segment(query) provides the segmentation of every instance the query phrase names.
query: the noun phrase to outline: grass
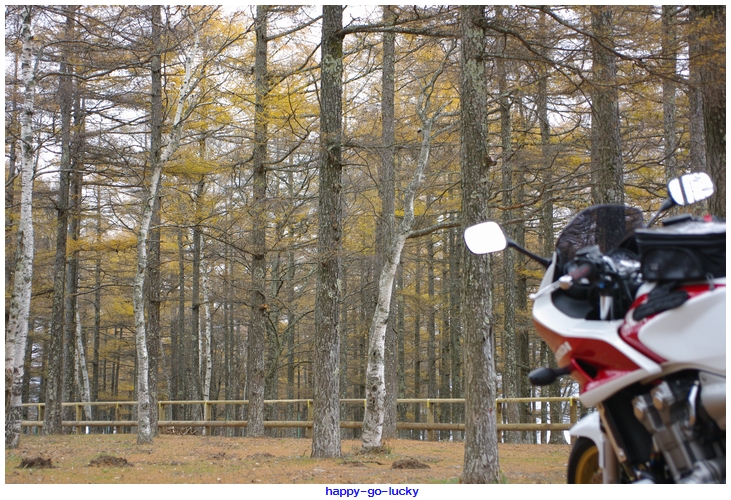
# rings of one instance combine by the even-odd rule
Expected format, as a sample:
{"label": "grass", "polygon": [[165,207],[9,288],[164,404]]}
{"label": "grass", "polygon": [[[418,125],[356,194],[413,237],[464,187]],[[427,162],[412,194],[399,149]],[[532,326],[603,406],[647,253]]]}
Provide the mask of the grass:
{"label": "grass", "polygon": [[[137,445],[135,435],[105,435],[22,436],[19,450],[6,450],[5,482],[23,484],[142,484],[146,483],[165,484],[215,483],[234,484],[252,483],[274,484],[457,484],[462,474],[464,444],[457,442],[430,442],[393,439],[378,453],[361,454],[359,441],[343,441],[341,447],[345,452],[340,458],[324,459],[310,459],[311,441],[306,439],[182,436],[162,435],[151,445]],[[568,445],[499,445],[501,483],[563,483],[569,449]],[[18,468],[22,459],[49,458],[54,466],[50,469]],[[406,458],[429,465],[428,469],[395,469],[390,466]],[[107,466],[108,460],[97,467],[89,464],[103,456],[127,460],[130,466]]]}

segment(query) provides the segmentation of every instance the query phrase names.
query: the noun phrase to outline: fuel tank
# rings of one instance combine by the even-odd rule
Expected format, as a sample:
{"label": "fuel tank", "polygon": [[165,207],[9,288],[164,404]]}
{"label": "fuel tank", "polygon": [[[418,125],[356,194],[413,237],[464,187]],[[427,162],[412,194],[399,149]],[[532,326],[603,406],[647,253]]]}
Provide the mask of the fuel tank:
{"label": "fuel tank", "polygon": [[[649,351],[658,357],[664,371],[674,371],[687,368],[703,370],[725,376],[726,370],[726,293],[725,278],[720,278],[710,287],[703,285],[682,287],[689,291],[690,298],[679,306],[660,313],[631,326],[635,333],[636,339]],[[632,310],[628,314],[627,324],[631,322]],[[638,295],[643,294],[642,288]]]}

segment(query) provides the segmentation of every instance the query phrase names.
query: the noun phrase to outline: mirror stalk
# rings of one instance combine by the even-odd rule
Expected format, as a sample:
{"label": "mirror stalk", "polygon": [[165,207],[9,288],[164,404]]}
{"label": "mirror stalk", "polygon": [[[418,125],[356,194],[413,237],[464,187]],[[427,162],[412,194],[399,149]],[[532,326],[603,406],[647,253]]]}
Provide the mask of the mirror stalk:
{"label": "mirror stalk", "polygon": [[663,213],[676,205],[676,204],[672,198],[667,198],[663,203],[656,214],[653,216],[646,226],[646,227],[650,227],[659,217]]}
{"label": "mirror stalk", "polygon": [[507,246],[514,248],[521,253],[536,261],[542,265],[547,268],[551,265],[551,260],[541,257],[523,248],[510,238],[506,238]]}

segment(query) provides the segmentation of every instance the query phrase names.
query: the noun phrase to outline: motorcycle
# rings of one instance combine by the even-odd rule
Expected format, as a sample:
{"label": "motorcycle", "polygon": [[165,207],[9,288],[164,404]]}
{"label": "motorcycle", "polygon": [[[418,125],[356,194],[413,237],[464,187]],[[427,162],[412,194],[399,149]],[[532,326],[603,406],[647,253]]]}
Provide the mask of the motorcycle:
{"label": "motorcycle", "polygon": [[465,244],[475,254],[486,254],[512,247],[542,264],[547,269],[537,292],[529,296],[533,301],[532,318],[538,334],[552,348],[558,368],[543,367],[532,371],[528,377],[533,385],[547,385],[568,374],[578,383],[581,404],[598,409],[582,418],[570,431],[573,444],[568,465],[568,483],[725,483],[726,333],[725,223],[712,217],[675,216],[664,221],[662,226],[650,227],[662,214],[674,206],[686,206],[709,197],[715,191],[708,175],[696,172],[669,181],[669,196],[646,225],[640,209],[615,205],[597,205],[579,212],[559,235],[551,260],[533,254],[505,236],[497,222],[485,222],[465,229]]}

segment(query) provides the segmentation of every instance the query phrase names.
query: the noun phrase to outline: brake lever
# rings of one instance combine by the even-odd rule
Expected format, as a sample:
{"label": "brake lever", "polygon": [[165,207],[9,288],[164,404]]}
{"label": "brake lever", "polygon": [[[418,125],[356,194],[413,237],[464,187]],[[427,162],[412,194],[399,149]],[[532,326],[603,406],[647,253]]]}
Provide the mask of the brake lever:
{"label": "brake lever", "polygon": [[529,299],[534,301],[538,298],[546,294],[551,293],[559,289],[566,290],[570,289],[574,282],[574,278],[570,275],[563,275],[558,280],[539,290],[535,293],[529,295]]}

